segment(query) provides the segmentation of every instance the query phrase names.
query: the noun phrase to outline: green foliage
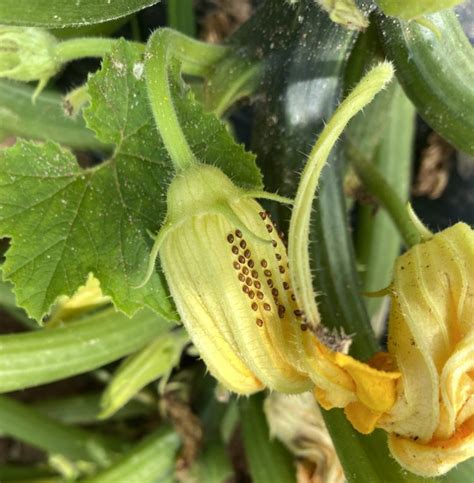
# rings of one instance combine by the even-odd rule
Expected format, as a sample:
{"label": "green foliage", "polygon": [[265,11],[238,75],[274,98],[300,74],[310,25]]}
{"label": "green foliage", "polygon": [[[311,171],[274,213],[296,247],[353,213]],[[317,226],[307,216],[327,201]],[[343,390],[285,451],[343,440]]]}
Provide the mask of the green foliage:
{"label": "green foliage", "polygon": [[3,0],[0,4],[0,24],[47,27],[48,28],[61,28],[99,23],[125,16],[151,5],[156,4],[160,0],[38,0],[32,1],[28,0]]}
{"label": "green foliage", "polygon": [[[159,336],[146,347],[132,356],[126,359],[114,374],[103,395],[102,404],[101,418],[107,418],[114,414],[120,409],[142,389],[148,384],[160,378],[166,383],[173,369],[179,362],[184,347],[189,341],[187,333],[182,328],[175,331],[167,332]],[[160,383],[161,388],[165,385]]]}
{"label": "green foliage", "polygon": [[160,429],[145,439],[113,465],[104,471],[87,480],[91,483],[115,483],[119,482],[136,483],[151,483],[165,481],[173,476],[174,468],[174,461],[176,453],[180,445],[180,440],[176,433],[169,429]]}
{"label": "green foliage", "polygon": [[83,460],[105,465],[109,462],[115,452],[121,446],[115,441],[105,438],[100,435],[57,422],[27,406],[10,398],[0,396],[0,433],[8,435],[52,453],[61,455],[72,460]]}
{"label": "green foliage", "polygon": [[66,325],[51,329],[0,336],[0,393],[36,386],[93,370],[136,351],[146,345],[149,340],[168,331],[172,326],[168,321],[161,319],[149,310],[142,310],[130,319],[124,315],[110,309],[89,315],[78,321],[71,322]]}
{"label": "green foliage", "polygon": [[463,30],[454,12],[448,10],[426,16],[426,26],[414,21],[410,22],[381,16],[376,17],[386,55],[394,63],[397,77],[405,92],[414,105],[419,115],[435,130],[458,149],[474,156],[474,140],[472,134],[474,130],[474,90],[471,85],[474,74],[474,50]]}
{"label": "green foliage", "polygon": [[465,0],[419,0],[415,1],[397,0],[377,0],[377,2],[382,9],[387,15],[399,17],[403,19],[408,20],[427,14],[452,7],[463,2]]}
{"label": "green foliage", "polygon": [[64,145],[79,149],[88,149],[108,151],[108,147],[99,142],[94,136],[93,132],[86,128],[83,120],[80,116],[75,119],[68,118],[64,115],[61,94],[52,91],[44,92],[37,97],[35,103],[31,102],[34,90],[31,86],[1,79],[0,84],[0,120],[1,130],[7,135],[14,135],[26,138],[42,140],[52,140]]}

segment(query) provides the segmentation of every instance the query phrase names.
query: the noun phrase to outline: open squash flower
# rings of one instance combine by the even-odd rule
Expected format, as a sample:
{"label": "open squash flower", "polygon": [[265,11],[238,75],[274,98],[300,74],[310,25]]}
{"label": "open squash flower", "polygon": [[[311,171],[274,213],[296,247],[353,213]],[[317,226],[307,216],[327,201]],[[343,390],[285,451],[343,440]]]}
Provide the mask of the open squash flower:
{"label": "open squash flower", "polygon": [[474,257],[474,231],[465,224],[459,223],[433,236],[429,241],[413,247],[397,260],[391,292],[392,305],[389,323],[389,351],[402,375],[397,388],[397,401],[391,410],[380,418],[376,425],[390,432],[389,444],[392,453],[403,466],[413,472],[426,476],[435,476],[445,472],[458,463],[474,456],[474,275],[472,268]]}

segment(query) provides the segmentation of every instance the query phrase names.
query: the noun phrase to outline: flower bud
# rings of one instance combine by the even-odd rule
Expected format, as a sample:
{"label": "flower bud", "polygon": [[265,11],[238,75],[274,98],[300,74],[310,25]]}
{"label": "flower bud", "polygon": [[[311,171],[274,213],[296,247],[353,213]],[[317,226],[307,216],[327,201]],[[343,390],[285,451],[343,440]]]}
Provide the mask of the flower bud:
{"label": "flower bud", "polygon": [[267,213],[249,194],[235,186],[220,170],[211,166],[196,165],[177,175],[169,187],[167,218],[159,238],[161,264],[178,311],[191,338],[211,372],[226,388],[241,394],[253,393],[267,386],[282,392],[295,393],[307,390],[312,386],[310,379],[299,371],[287,360],[287,348],[292,344],[297,309],[290,290],[286,249]]}
{"label": "flower bud", "polygon": [[57,42],[54,36],[41,29],[29,27],[0,26],[0,77],[26,82],[38,80],[44,82],[57,73],[60,67],[55,55],[55,49]]}

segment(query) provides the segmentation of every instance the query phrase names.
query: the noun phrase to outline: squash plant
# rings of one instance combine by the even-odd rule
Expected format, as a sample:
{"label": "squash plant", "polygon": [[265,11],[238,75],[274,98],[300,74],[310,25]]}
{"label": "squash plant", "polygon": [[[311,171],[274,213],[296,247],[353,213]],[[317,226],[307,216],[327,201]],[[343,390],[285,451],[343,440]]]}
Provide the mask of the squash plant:
{"label": "squash plant", "polygon": [[[369,481],[467,481],[474,456],[472,354],[473,231],[463,222],[434,235],[407,204],[413,166],[415,114],[460,152],[474,156],[474,52],[451,8],[457,1],[378,2],[263,0],[243,19],[220,44],[198,39],[204,21],[217,23],[220,16],[208,17],[190,1],[55,0],[31,2],[3,0],[0,11],[0,235],[4,238],[0,305],[15,329],[0,336],[0,393],[0,420],[0,435],[41,450],[33,461],[0,459],[0,481],[252,481]],[[392,302],[387,328],[387,302]]]}

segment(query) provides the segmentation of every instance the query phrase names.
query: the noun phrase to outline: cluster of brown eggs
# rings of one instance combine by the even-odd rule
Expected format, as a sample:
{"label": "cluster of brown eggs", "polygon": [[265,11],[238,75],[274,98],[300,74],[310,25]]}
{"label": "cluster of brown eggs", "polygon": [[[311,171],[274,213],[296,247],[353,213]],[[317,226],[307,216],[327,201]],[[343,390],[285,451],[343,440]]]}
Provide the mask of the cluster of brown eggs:
{"label": "cluster of brown eggs", "polygon": [[[268,212],[261,211],[259,215],[272,239],[271,243],[274,250],[275,263],[264,258],[257,260],[252,257],[252,253],[241,231],[237,229],[227,235],[227,241],[231,246],[231,251],[234,256],[233,266],[237,273],[237,277],[242,287],[242,291],[248,296],[251,309],[257,313],[256,324],[262,328],[265,320],[275,312],[281,320],[289,313],[288,306],[281,302],[279,290],[289,291],[288,298],[291,302],[292,312],[295,318],[302,321],[300,326],[302,330],[307,330],[308,326],[305,322],[303,312],[296,307],[295,296],[290,290],[288,270],[288,263],[286,259],[286,248],[283,241],[283,234],[277,231]],[[264,291],[270,291],[273,304]],[[271,268],[272,264],[275,268],[272,273]],[[266,283],[267,289],[261,286]]]}

